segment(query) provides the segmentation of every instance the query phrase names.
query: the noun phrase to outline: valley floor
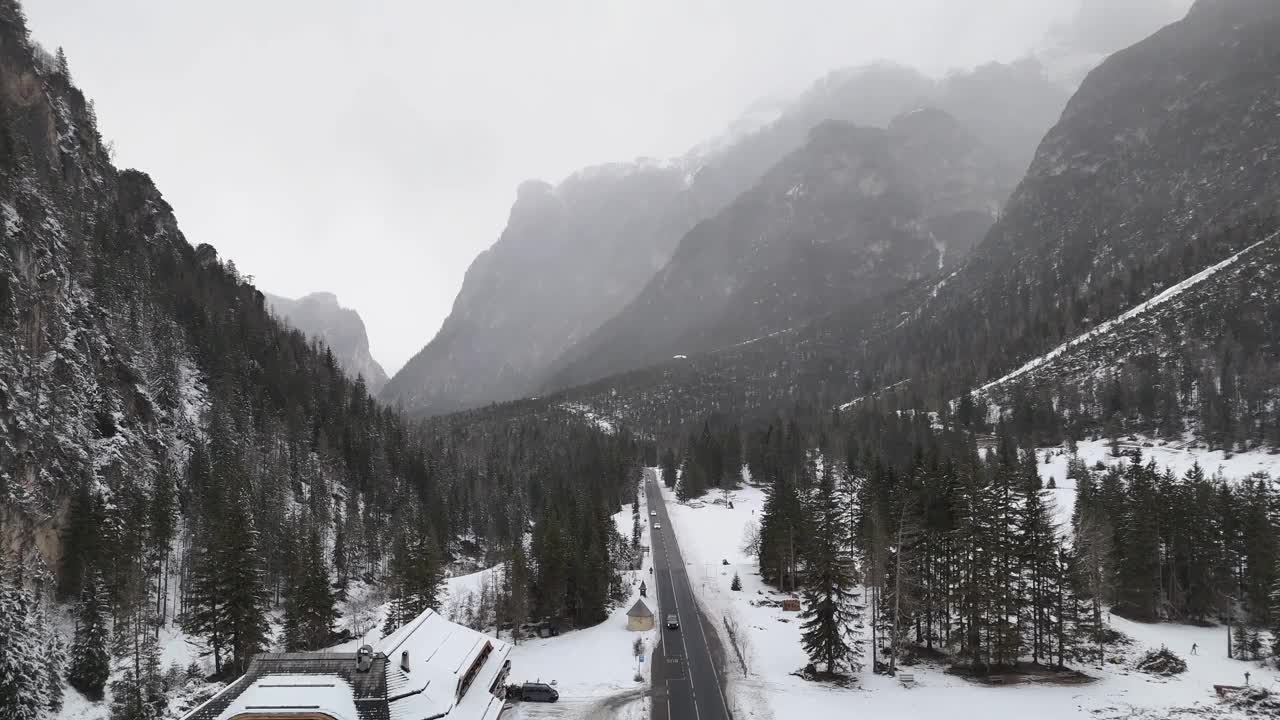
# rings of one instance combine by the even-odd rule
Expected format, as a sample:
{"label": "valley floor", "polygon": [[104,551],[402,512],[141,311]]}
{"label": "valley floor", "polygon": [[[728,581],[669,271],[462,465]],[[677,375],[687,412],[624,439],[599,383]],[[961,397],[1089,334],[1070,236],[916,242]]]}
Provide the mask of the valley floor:
{"label": "valley floor", "polygon": [[[1027,684],[995,687],[976,684],[944,672],[938,665],[913,667],[916,687],[904,689],[896,679],[870,673],[868,657],[854,687],[844,688],[808,681],[794,674],[808,662],[801,646],[799,615],[776,606],[784,596],[763,584],[756,559],[741,551],[745,526],[760,519],[765,494],[761,488],[749,487],[727,493],[714,492],[701,501],[679,504],[668,490],[669,511],[701,603],[713,622],[736,628],[743,663],[736,661],[730,680],[734,717],[740,720],[763,718],[871,717],[881,720],[933,717],[1023,720],[1027,718],[1168,718],[1196,706],[1195,715],[1214,709],[1213,717],[1246,717],[1219,709],[1213,684],[1242,685],[1246,671],[1252,674],[1252,683],[1280,691],[1280,674],[1257,663],[1226,658],[1226,628],[1162,624],[1139,624],[1113,616],[1111,626],[1133,639],[1120,664],[1107,663],[1106,668],[1079,668],[1098,680],[1084,685]],[[1188,672],[1170,679],[1132,671],[1133,659],[1146,650],[1166,646],[1188,662]],[[1057,472],[1059,511],[1069,518],[1074,496]],[[729,590],[735,571],[743,582],[741,592]],[[1041,473],[1053,474],[1060,459],[1056,458]],[[1199,645],[1199,654],[1190,656],[1191,644]],[[1082,457],[1093,450],[1081,444]],[[1200,460],[1209,472],[1210,458]],[[1176,450],[1168,450],[1169,457],[1180,457]]]}
{"label": "valley floor", "polygon": [[[1162,718],[1219,709],[1212,685],[1244,683],[1244,672],[1252,673],[1252,683],[1280,691],[1280,674],[1257,663],[1225,658],[1225,628],[1135,623],[1113,616],[1111,625],[1134,640],[1119,664],[1080,669],[1098,680],[1084,685],[1029,684],[1000,687],[982,686],[945,673],[940,666],[914,666],[915,688],[903,688],[896,679],[871,674],[867,658],[855,684],[845,689],[805,680],[795,674],[808,662],[800,645],[799,614],[781,610],[782,595],[760,581],[756,559],[741,550],[745,526],[760,519],[765,491],[749,486],[727,493],[715,491],[699,502],[680,503],[664,488],[672,525],[685,557],[691,581],[709,619],[719,627],[727,654],[730,710],[738,720],[849,716],[855,707],[857,716],[889,720],[928,717],[982,717],[994,720],[1036,718]],[[517,704],[511,718],[616,718],[640,720],[648,717],[649,659],[657,632],[634,633],[626,630],[626,612],[639,596],[639,583],[648,579],[649,556],[640,570],[624,573],[630,594],[602,624],[550,638],[524,640],[512,651],[512,681],[554,681],[562,696],[557,704]],[[1139,439],[1119,445],[1122,452],[1140,448],[1144,456],[1181,474],[1198,461],[1207,473],[1234,479],[1256,472],[1280,475],[1280,456],[1261,452],[1226,456],[1181,445],[1153,443]],[[443,614],[462,623],[501,582],[499,567],[450,578]],[[1065,448],[1039,448],[1041,477],[1057,486],[1044,492],[1053,499],[1059,526],[1067,527],[1075,500],[1074,483],[1065,477],[1068,454]],[[1131,671],[1135,655],[1166,645],[1189,663],[1187,673],[1169,680]],[[165,664],[185,665],[198,657],[198,650],[173,626],[162,631],[161,644]],[[108,716],[109,702],[91,703],[69,688],[60,720],[99,720]],[[1089,465],[1129,462],[1113,455],[1106,441],[1079,442],[1077,453]],[[374,626],[363,642],[377,642],[385,606],[364,602]],[[370,588],[356,584],[343,610],[348,619]],[[629,538],[632,519],[629,505],[613,517],[620,533]],[[642,544],[649,545],[649,511],[641,492]],[[631,645],[638,636],[645,641],[645,661],[637,662]],[[355,651],[360,639],[333,647],[335,651]],[[741,592],[729,590],[735,571],[743,582]],[[646,604],[657,607],[651,582]],[[1192,644],[1199,645],[1199,655],[1189,655]],[[734,629],[735,642],[728,637],[726,627]],[[1236,717],[1223,711],[1212,717]]]}

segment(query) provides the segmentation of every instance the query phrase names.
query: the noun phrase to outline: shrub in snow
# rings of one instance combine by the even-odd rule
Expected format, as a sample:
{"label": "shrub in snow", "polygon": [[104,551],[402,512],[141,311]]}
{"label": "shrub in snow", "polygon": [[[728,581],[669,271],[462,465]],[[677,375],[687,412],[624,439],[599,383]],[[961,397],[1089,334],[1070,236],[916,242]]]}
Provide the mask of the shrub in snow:
{"label": "shrub in snow", "polygon": [[1186,671],[1187,667],[1186,662],[1163,646],[1160,650],[1149,651],[1140,658],[1135,667],[1139,671],[1150,674],[1164,676],[1170,676],[1180,674]]}
{"label": "shrub in snow", "polygon": [[1229,691],[1224,694],[1223,699],[1232,708],[1244,711],[1250,717],[1280,718],[1280,696],[1260,687],[1246,687]]}
{"label": "shrub in snow", "polygon": [[740,578],[737,572],[735,572],[731,584],[731,590],[736,591],[740,591],[742,587]]}

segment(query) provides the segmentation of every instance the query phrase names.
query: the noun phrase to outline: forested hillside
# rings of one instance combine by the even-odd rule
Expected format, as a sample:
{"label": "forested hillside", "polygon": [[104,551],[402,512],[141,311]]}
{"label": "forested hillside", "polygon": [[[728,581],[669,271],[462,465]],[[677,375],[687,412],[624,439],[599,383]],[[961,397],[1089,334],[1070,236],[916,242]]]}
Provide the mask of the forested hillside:
{"label": "forested hillside", "polygon": [[[570,624],[597,622],[607,610],[618,549],[609,515],[633,495],[639,445],[625,432],[607,435],[564,410],[516,417],[477,416],[445,425],[418,426],[370,398],[362,382],[349,380],[329,350],[271,317],[262,295],[208,244],[188,245],[168,204],[144,172],[115,169],[97,129],[92,105],[72,83],[72,69],[62,52],[48,53],[30,40],[19,4],[0,2],[0,378],[0,535],[6,560],[0,568],[0,648],[0,715],[18,720],[41,717],[60,705],[64,677],[88,699],[108,698],[113,718],[148,718],[162,715],[176,677],[238,674],[253,654],[269,648],[319,648],[332,643],[343,626],[334,604],[350,580],[382,585],[392,601],[394,623],[434,603],[439,582],[450,566],[507,561],[524,568],[526,532],[542,538],[538,566],[564,580],[535,587],[527,571],[503,592],[515,618],[536,616]],[[206,659],[183,673],[160,667],[156,637],[177,623],[199,644]]]}

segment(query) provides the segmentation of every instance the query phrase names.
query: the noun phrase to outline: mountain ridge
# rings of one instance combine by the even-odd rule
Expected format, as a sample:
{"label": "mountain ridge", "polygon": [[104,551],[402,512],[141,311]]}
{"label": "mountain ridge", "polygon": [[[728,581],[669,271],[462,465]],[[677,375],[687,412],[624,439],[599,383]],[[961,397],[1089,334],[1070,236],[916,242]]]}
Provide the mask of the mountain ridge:
{"label": "mountain ridge", "polygon": [[376,396],[389,379],[382,367],[371,355],[366,328],[358,312],[350,308],[342,307],[335,293],[319,291],[294,299],[267,293],[263,293],[269,310],[309,336],[325,343],[333,352],[336,360],[351,379],[363,378],[369,393]]}
{"label": "mountain ridge", "polygon": [[[1034,140],[1059,112],[1067,94],[1048,81],[1039,65],[1029,61],[1007,65],[991,64],[937,81],[907,67],[884,63],[834,72],[819,80],[768,124],[723,146],[708,142],[681,158],[600,165],[571,175],[557,187],[538,180],[521,183],[507,227],[495,245],[480,254],[468,270],[451,312],[438,334],[395,375],[382,394],[383,399],[418,414],[436,414],[515,398],[540,390],[554,361],[573,343],[587,336],[629,303],[667,262],[682,237],[699,223],[723,209],[781,159],[801,145],[812,128],[828,118],[883,127],[902,112],[937,99],[946,107],[954,107],[965,123],[1002,150],[1011,186],[1030,157]],[[1003,98],[1018,112],[1002,112],[992,98]],[[536,242],[543,249],[537,253],[527,246]]]}
{"label": "mountain ridge", "polygon": [[776,333],[956,265],[987,230],[1010,188],[1004,184],[1007,173],[999,158],[943,110],[922,107],[891,119],[886,128],[865,128],[830,120],[811,129],[807,143],[766,172],[761,181],[684,237],[669,262],[630,305],[561,358],[547,388],[570,387],[675,355],[710,351]]}

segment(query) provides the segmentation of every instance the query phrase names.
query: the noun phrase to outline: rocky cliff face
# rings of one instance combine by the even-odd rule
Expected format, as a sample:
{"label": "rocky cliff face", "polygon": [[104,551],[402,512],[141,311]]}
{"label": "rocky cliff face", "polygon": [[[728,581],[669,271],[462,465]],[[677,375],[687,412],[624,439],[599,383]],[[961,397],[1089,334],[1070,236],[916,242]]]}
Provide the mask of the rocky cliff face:
{"label": "rocky cliff face", "polygon": [[557,186],[532,180],[521,187],[506,230],[495,245],[476,259],[466,276],[451,314],[436,337],[389,382],[381,397],[418,413],[441,413],[538,392],[557,358],[628,305],[669,260],[682,238],[701,221],[720,212],[787,155],[804,145],[811,129],[828,119],[882,127],[901,112],[932,102],[956,112],[998,157],[1004,185],[1011,187],[1022,172],[1037,139],[1059,113],[1067,93],[1046,80],[1034,63],[1007,66],[994,64],[938,82],[901,66],[875,65],[832,73],[759,128],[736,128],[732,136],[704,144],[686,156],[667,162],[646,161],[602,166],[578,173]]}
{"label": "rocky cliff face", "polygon": [[335,294],[324,292],[316,292],[297,299],[289,299],[269,294],[265,296],[269,310],[309,336],[325,343],[331,350],[342,369],[353,379],[363,378],[369,393],[376,395],[388,380],[386,373],[370,353],[368,336],[362,319],[355,310],[340,306]]}
{"label": "rocky cliff face", "polygon": [[991,225],[1010,187],[1004,183],[1010,174],[999,157],[941,109],[921,108],[893,119],[886,129],[862,128],[831,120],[814,128],[807,143],[765,174],[761,181],[716,216],[701,223],[683,238],[671,260],[634,302],[567,354],[550,386],[567,387],[678,355],[709,351],[779,332],[894,290],[957,265]]}
{"label": "rocky cliff face", "polygon": [[577,174],[555,187],[537,181],[521,185],[507,225],[497,243],[478,257],[469,268],[452,311],[436,337],[398,372],[382,392],[383,399],[416,412],[447,412],[524,395],[565,345],[586,334],[630,299],[638,286],[661,266],[694,215],[685,196],[686,171],[678,165],[652,164],[603,166]]}

